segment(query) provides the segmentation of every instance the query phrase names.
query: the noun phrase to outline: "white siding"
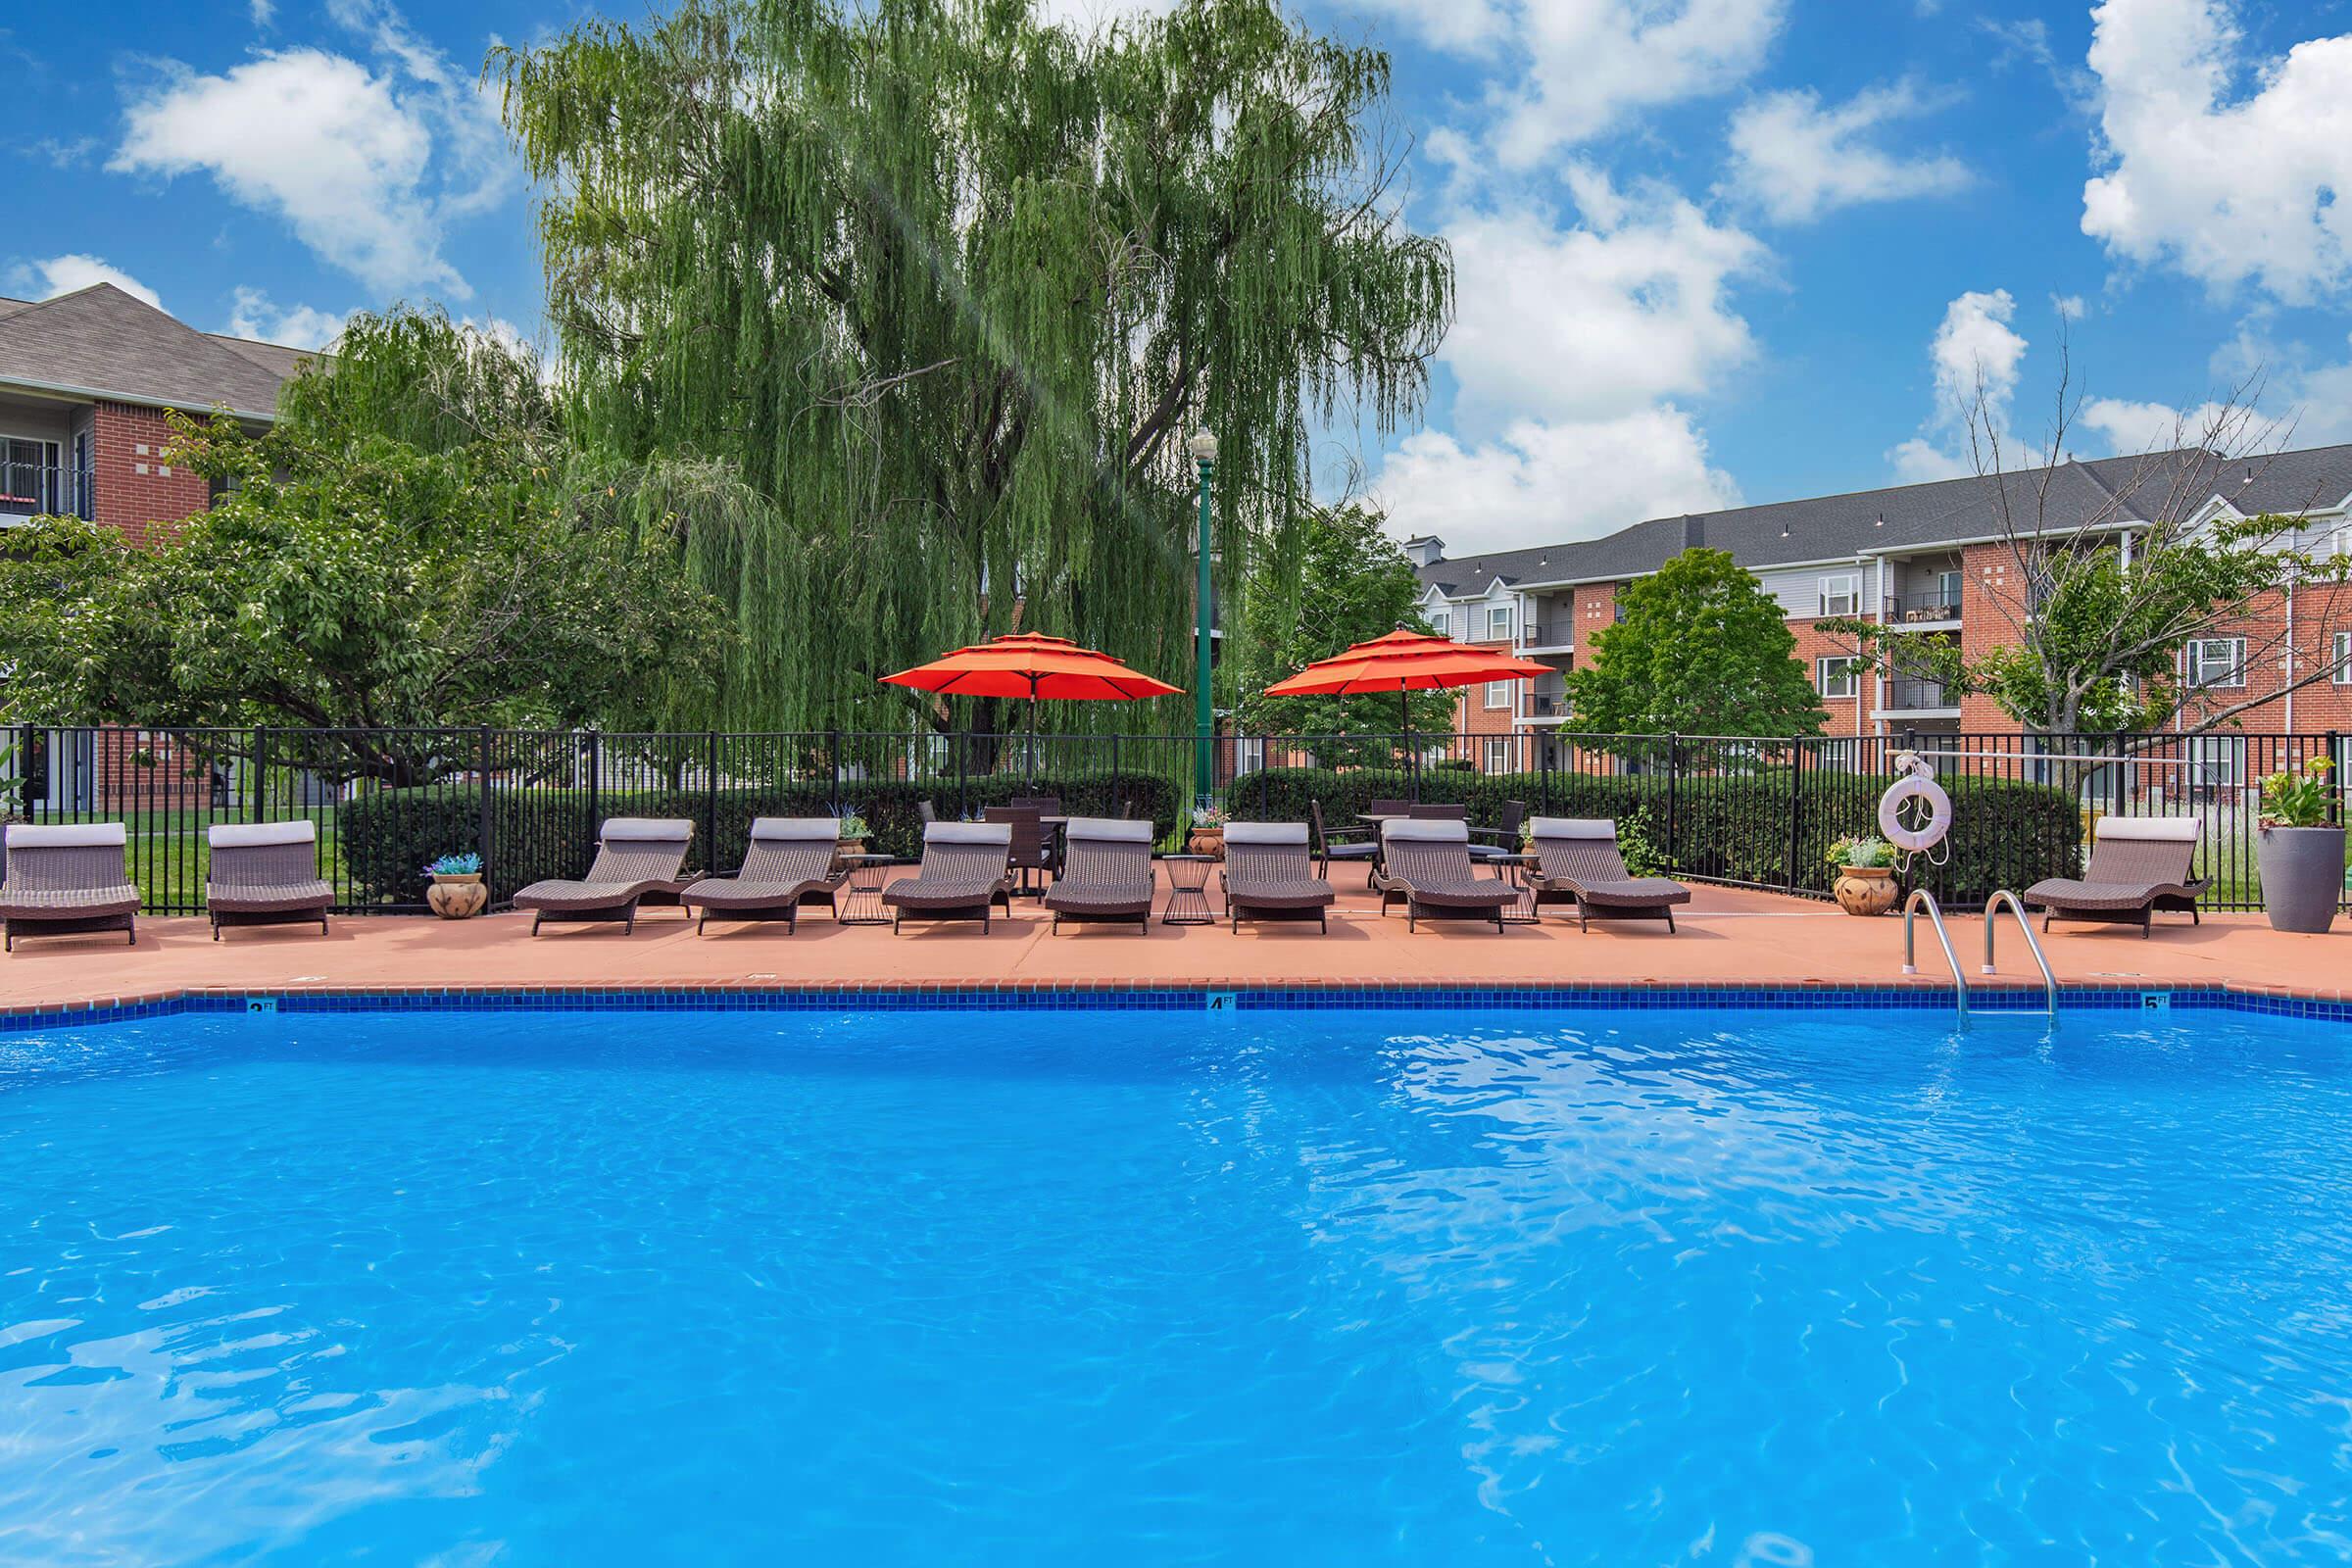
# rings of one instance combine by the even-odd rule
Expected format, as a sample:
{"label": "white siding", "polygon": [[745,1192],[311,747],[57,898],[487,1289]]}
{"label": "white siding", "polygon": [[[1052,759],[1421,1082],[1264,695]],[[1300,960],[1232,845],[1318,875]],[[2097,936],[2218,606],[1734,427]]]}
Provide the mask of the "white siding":
{"label": "white siding", "polygon": [[1872,574],[1860,565],[1771,568],[1757,574],[1764,591],[1782,605],[1785,614],[1790,617],[1818,617],[1821,612],[1821,580],[1826,576],[1852,574],[1858,582],[1863,609],[1868,610]]}

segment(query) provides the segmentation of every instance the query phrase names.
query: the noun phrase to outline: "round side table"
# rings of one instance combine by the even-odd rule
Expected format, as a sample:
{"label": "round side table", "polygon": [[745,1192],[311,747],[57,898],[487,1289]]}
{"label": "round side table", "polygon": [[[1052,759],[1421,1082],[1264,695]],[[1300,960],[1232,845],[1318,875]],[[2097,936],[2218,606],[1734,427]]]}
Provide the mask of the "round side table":
{"label": "round side table", "polygon": [[1161,858],[1168,870],[1170,892],[1160,919],[1163,925],[1206,925],[1216,923],[1205,890],[1211,868],[1218,862],[1213,856],[1176,853]]}

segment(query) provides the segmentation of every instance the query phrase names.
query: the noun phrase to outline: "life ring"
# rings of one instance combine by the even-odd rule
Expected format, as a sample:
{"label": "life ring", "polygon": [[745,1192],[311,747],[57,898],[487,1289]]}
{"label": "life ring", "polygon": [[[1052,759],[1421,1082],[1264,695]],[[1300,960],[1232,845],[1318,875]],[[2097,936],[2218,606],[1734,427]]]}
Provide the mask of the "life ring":
{"label": "life ring", "polygon": [[[1878,820],[1883,837],[1903,851],[1917,853],[1932,849],[1946,837],[1951,823],[1952,808],[1948,795],[1934,778],[1913,774],[1900,778],[1886,791],[1879,804]],[[1918,829],[1905,826],[1900,817],[1900,808],[1914,799],[1927,802],[1931,813],[1928,822]]]}

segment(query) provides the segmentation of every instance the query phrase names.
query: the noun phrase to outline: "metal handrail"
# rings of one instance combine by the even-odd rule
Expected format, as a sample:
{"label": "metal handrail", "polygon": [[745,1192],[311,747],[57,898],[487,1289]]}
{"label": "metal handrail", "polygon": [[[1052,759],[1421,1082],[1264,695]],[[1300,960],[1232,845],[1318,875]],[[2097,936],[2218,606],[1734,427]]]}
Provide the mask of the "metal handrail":
{"label": "metal handrail", "polygon": [[1915,959],[1915,915],[1924,905],[1954,978],[1959,1028],[1966,1029],[1969,1022],[1968,984],[1935,899],[1930,891],[1924,887],[1914,889],[1904,904],[1904,960],[1902,971],[1906,976],[1919,973]]}
{"label": "metal handrail", "polygon": [[2054,1025],[2058,1015],[2058,990],[2053,971],[2033,931],[2019,896],[2010,890],[2002,889],[1989,896],[1984,906],[1984,960],[1981,972],[1985,975],[1996,974],[1995,958],[1996,911],[2004,903],[2008,906],[2026,939],[2031,954],[2044,980],[2049,1014]]}

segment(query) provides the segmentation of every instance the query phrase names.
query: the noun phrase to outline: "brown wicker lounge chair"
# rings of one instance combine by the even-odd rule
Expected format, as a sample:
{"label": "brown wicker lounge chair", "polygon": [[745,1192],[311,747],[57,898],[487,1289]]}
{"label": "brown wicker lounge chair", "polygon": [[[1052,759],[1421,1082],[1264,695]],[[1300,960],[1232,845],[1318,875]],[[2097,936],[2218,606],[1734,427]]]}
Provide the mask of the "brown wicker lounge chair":
{"label": "brown wicker lounge chair", "polygon": [[1478,876],[1468,854],[1468,825],[1461,819],[1410,818],[1383,823],[1383,862],[1370,881],[1381,894],[1384,917],[1393,903],[1404,903],[1410,930],[1420,918],[1466,918],[1492,922],[1499,932],[1503,927],[1503,910],[1517,903],[1518,891],[1498,878]]}
{"label": "brown wicker lounge chair", "polygon": [[2102,815],[2095,824],[2091,858],[2082,879],[2050,878],[2037,882],[2023,892],[2024,903],[2043,909],[2045,933],[2054,919],[2141,925],[2144,938],[2152,934],[2152,915],[2159,910],[2187,912],[2198,925],[2197,898],[2210,879],[2190,877],[2200,824],[2198,818],[2128,818]]}
{"label": "brown wicker lounge chair", "polygon": [[125,858],[126,831],[121,822],[42,825],[17,823],[6,828],[7,878],[0,897],[0,948],[11,953],[16,939],[30,936],[59,936],[120,931],[135,946],[135,915],[141,902],[139,890],[127,880]]}
{"label": "brown wicker lounge chair", "polygon": [[532,934],[537,934],[543,923],[623,923],[624,934],[632,932],[639,903],[650,893],[682,891],[679,875],[694,829],[689,819],[611,818],[604,824],[596,857],[584,879],[548,879],[528,885],[514,895],[514,907],[534,911]]}
{"label": "brown wicker lounge chair", "polygon": [[1539,913],[1544,904],[1574,904],[1581,929],[1589,930],[1591,919],[1664,919],[1671,934],[1676,930],[1672,908],[1690,901],[1690,889],[1672,879],[1632,876],[1622,860],[1614,820],[1537,817],[1532,825],[1538,866],[1526,874]]}
{"label": "brown wicker lounge chair", "polygon": [[696,933],[701,935],[709,919],[751,922],[783,920],[789,931],[797,931],[797,911],[804,906],[823,905],[839,915],[835,893],[848,881],[848,870],[839,861],[841,820],[831,817],[797,818],[760,817],[753,821],[745,860],[736,876],[699,879],[680,892],[680,903],[696,915]]}
{"label": "brown wicker lounge chair", "polygon": [[892,882],[883,892],[883,903],[894,910],[893,931],[899,931],[905,918],[942,921],[978,919],[987,930],[993,906],[1002,905],[1009,916],[1014,879],[1008,864],[1014,825],[1006,823],[939,822],[925,828],[923,858],[915,876]]}
{"label": "brown wicker lounge chair", "polygon": [[1064,830],[1065,863],[1043,902],[1054,914],[1053,930],[1057,933],[1062,922],[1131,922],[1147,932],[1155,884],[1152,857],[1152,823],[1082,817],[1069,819]]}
{"label": "brown wicker lounge chair", "polygon": [[279,822],[213,825],[208,830],[209,859],[207,901],[213,939],[219,942],[222,927],[318,923],[322,935],[328,932],[327,911],[336,900],[332,886],[318,875],[316,826],[310,819]]}
{"label": "brown wicker lounge chair", "polygon": [[1328,932],[1328,911],[1336,897],[1330,882],[1312,873],[1307,823],[1231,822],[1224,833],[1226,858],[1220,875],[1231,928],[1236,931],[1244,916],[1256,920],[1316,920],[1321,931]]}

